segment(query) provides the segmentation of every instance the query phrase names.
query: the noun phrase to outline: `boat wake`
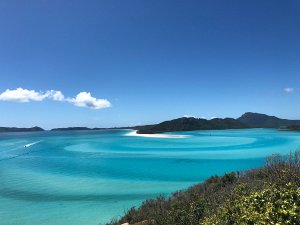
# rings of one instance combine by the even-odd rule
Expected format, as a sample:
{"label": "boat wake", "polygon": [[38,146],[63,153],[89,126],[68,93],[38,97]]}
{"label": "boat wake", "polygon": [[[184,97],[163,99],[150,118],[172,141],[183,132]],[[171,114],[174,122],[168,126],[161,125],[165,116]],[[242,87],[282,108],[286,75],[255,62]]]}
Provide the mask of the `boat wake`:
{"label": "boat wake", "polygon": [[41,142],[42,141],[39,141],[31,143],[24,145],[25,149],[26,148],[30,147]]}
{"label": "boat wake", "polygon": [[28,148],[32,146],[41,142],[43,141],[38,141],[36,142],[31,143],[24,145],[22,148],[21,146],[11,150],[7,151],[6,150],[6,154],[0,156],[0,161],[3,161],[12,159],[17,158],[22,156],[27,155],[32,152],[34,151],[32,150],[24,150],[24,148]]}

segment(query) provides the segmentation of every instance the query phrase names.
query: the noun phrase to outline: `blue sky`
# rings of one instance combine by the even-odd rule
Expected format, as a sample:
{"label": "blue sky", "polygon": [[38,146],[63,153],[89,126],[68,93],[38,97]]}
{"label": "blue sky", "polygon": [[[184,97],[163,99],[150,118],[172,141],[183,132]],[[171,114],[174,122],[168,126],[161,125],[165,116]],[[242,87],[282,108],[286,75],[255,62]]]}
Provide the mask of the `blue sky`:
{"label": "blue sky", "polygon": [[[277,0],[202,0],[188,1],[100,0],[81,1],[77,0],[2,0],[0,4],[0,85],[0,126],[29,126],[38,125],[48,129],[53,127],[76,126],[103,127],[153,123],[186,115],[209,118],[214,117],[237,117],[247,111],[260,112],[293,119],[300,119],[300,109],[298,105],[300,96],[300,2],[296,0],[285,1]],[[29,98],[27,103],[16,100],[16,92],[5,92],[15,90],[22,87],[21,95],[28,94],[23,90],[33,91],[40,99]],[[55,100],[48,90],[60,91],[65,97],[62,101]],[[89,105],[75,98],[79,93],[86,93]],[[102,105],[102,101],[106,100],[111,105]]]}

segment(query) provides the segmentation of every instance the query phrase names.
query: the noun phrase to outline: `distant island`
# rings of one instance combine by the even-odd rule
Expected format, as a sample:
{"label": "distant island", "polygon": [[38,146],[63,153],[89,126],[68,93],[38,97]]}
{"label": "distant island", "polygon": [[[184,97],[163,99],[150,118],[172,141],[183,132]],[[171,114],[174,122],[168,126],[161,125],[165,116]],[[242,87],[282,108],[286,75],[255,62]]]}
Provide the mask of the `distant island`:
{"label": "distant island", "polygon": [[300,126],[300,120],[293,120],[283,119],[273,116],[271,116],[264,114],[257,113],[247,112],[237,119],[237,120],[251,128],[276,128],[293,126],[298,125]]}
{"label": "distant island", "polygon": [[77,131],[92,130],[101,130],[106,128],[96,128],[80,127],[67,127],[65,128],[55,128],[50,130],[53,131]]}
{"label": "distant island", "polygon": [[137,133],[142,134],[150,134],[168,132],[181,131],[204,130],[214,130],[233,129],[256,128],[274,128],[278,129],[284,127],[288,130],[296,130],[294,126],[300,126],[300,120],[295,120],[281,119],[277,117],[264,114],[257,113],[247,112],[237,119],[229,118],[221,119],[217,118],[209,120],[191,117],[184,117],[160,123],[147,128],[138,130]]}
{"label": "distant island", "polygon": [[[236,119],[232,118],[227,118],[223,119],[219,118],[210,119],[210,120],[200,118],[188,117],[184,117],[162,122],[158,124],[137,126],[120,127],[102,128],[75,127],[55,128],[50,131],[91,131],[104,130],[111,129],[109,130],[118,129],[130,129],[137,130],[137,134],[152,134],[168,132],[183,131],[206,130],[216,130],[235,129],[258,128],[273,128],[291,131],[300,131],[300,120],[294,120],[282,119],[277,117],[264,114],[248,112]],[[5,127],[0,127],[0,132],[24,132],[41,131],[45,130],[36,126],[37,127],[27,128]]]}
{"label": "distant island", "polygon": [[35,127],[28,128],[24,128],[8,127],[0,127],[0,132],[30,132],[43,131],[45,130],[39,127],[35,126]]}
{"label": "distant island", "polygon": [[249,127],[239,121],[231,118],[220,119],[218,118],[210,120],[194,118],[195,117],[183,117],[176,119],[172,120],[163,122],[153,126],[149,128],[138,130],[137,133],[142,134],[150,134],[167,132],[180,131],[206,130],[213,130],[234,129],[240,129],[247,128]]}
{"label": "distant island", "polygon": [[80,127],[73,127],[57,128],[51,129],[51,131],[90,131],[105,130],[109,130],[126,129],[133,129],[137,130],[142,129],[148,129],[154,126],[155,125],[144,125],[140,126],[126,127],[119,127],[103,128],[96,128]]}

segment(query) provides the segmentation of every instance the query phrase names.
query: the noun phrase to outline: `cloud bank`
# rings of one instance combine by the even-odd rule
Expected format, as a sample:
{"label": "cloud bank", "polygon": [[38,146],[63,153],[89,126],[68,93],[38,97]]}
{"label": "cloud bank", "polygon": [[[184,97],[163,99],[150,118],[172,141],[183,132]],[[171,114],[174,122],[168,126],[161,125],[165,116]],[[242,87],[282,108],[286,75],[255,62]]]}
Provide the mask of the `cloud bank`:
{"label": "cloud bank", "polygon": [[18,89],[12,90],[8,89],[0,94],[0,101],[7,101],[18,102],[23,103],[33,101],[42,101],[47,99],[55,101],[67,102],[79,107],[86,107],[92,109],[101,109],[111,107],[111,103],[106,99],[98,99],[92,96],[90,92],[81,92],[77,94],[75,98],[66,98],[61,91],[53,90],[48,90],[44,92],[37,91],[20,88],[16,88]]}

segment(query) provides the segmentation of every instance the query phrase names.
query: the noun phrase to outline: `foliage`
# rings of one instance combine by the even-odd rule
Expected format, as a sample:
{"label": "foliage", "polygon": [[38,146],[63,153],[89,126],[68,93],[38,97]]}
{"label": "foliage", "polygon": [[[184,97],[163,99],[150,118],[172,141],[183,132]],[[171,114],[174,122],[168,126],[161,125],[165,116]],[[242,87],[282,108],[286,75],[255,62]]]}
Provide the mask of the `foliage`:
{"label": "foliage", "polygon": [[217,118],[209,120],[191,117],[182,117],[184,118],[180,118],[168,121],[165,121],[156,125],[149,127],[143,128],[138,130],[138,133],[142,133],[140,134],[147,133],[145,134],[152,133],[159,133],[166,132],[181,131],[204,130],[211,130],[234,129],[240,129],[249,127],[239,121],[234,119],[230,118],[221,119]]}
{"label": "foliage", "polygon": [[45,131],[42,128],[38,127],[24,128],[8,127],[0,127],[0,132],[28,132],[41,131]]}
{"label": "foliage", "polygon": [[282,119],[274,116],[264,115],[266,114],[248,112],[244,114],[238,119],[238,120],[249,127],[256,128],[279,128],[285,126],[296,125],[300,125],[300,120],[292,120]]}
{"label": "foliage", "polygon": [[227,200],[223,206],[218,209],[217,213],[205,218],[202,222],[203,225],[231,224],[236,225],[259,224],[277,224],[275,225],[283,224],[287,225],[298,224],[300,221],[300,188],[295,187],[289,182],[285,187],[279,188],[270,186],[270,187],[258,192],[254,192],[247,196],[242,192],[235,194],[236,198],[232,200]]}

